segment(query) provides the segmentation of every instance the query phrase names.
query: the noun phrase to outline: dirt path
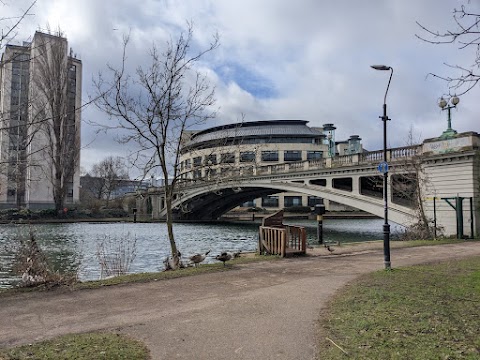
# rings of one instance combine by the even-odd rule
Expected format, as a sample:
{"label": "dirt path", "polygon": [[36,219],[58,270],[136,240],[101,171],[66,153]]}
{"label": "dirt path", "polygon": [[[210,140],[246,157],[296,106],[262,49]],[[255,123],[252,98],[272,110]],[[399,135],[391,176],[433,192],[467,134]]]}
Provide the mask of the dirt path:
{"label": "dirt path", "polygon": [[[383,268],[383,257],[380,245],[357,247],[354,252],[345,248],[335,252],[339,255],[324,255],[270,262],[264,262],[238,266],[232,271],[149,283],[64,293],[34,293],[17,295],[0,299],[0,346],[23,344],[54,337],[63,334],[104,329],[113,330],[128,334],[145,342],[150,349],[153,359],[313,359],[315,354],[316,321],[327,300],[340,288],[361,274]],[[480,242],[467,242],[460,244],[398,249],[392,249],[392,266],[397,267],[439,260],[446,260],[474,255],[480,256]]]}

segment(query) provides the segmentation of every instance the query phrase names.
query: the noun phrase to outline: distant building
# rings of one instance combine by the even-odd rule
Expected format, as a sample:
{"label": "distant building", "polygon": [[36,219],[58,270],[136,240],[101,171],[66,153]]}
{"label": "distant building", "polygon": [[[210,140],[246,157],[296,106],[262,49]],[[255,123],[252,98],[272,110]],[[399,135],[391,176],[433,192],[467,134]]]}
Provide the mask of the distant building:
{"label": "distant building", "polygon": [[[253,173],[258,166],[307,161],[319,161],[326,157],[359,153],[363,151],[361,139],[358,135],[352,135],[347,141],[335,142],[335,127],[331,124],[326,124],[319,128],[307,126],[308,121],[300,120],[271,120],[240,123],[214,127],[204,130],[190,133],[185,137],[180,160],[181,177],[182,181],[197,181],[204,179],[219,177],[233,169],[242,168]],[[260,207],[273,210],[295,206],[308,206],[312,207],[319,202],[318,198],[296,193],[285,192],[257,199],[253,199],[241,205],[244,207]]]}
{"label": "distant building", "polygon": [[[65,100],[63,104],[68,107],[67,114],[70,129],[75,129],[72,136],[64,136],[68,141],[80,143],[82,64],[70,51],[69,57],[67,52],[68,46],[67,39],[59,36],[36,32],[32,41],[21,45],[7,45],[1,58],[0,69],[0,208],[24,207],[29,208],[47,208],[53,206],[52,165],[45,155],[45,149],[49,141],[46,135],[39,130],[39,119],[49,119],[46,110],[38,109],[39,98],[46,98],[49,94],[40,94],[34,80],[39,76],[39,69],[36,62],[40,51],[52,58],[51,44],[61,44],[61,49],[65,49],[64,74],[68,77],[64,91]],[[79,201],[80,169],[79,160],[72,175],[66,179],[67,189],[65,204],[71,204]],[[42,116],[38,116],[42,110]]]}
{"label": "distant building", "polygon": [[138,191],[145,192],[152,185],[151,180],[139,180],[121,179],[115,180],[115,184],[110,187],[107,183],[106,185],[107,180],[100,177],[91,176],[88,174],[80,177],[81,191],[81,198],[82,204],[90,201],[91,200],[106,200],[107,196],[111,200],[124,197],[126,195],[134,194]]}

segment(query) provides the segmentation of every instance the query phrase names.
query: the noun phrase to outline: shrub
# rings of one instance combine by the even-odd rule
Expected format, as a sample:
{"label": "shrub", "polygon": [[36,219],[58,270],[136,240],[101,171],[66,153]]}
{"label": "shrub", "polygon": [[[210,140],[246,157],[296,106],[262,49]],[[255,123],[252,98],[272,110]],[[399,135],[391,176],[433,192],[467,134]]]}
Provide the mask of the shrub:
{"label": "shrub", "polygon": [[97,245],[97,250],[96,254],[98,259],[101,271],[101,278],[123,275],[128,273],[137,253],[136,242],[136,237],[131,238],[129,233],[128,233],[119,239],[114,240],[105,235],[104,239]]}
{"label": "shrub", "polygon": [[39,246],[32,230],[29,235],[26,239],[21,236],[17,238],[16,248],[14,250],[14,259],[13,270],[17,275],[21,276],[20,287],[32,287],[42,285],[49,287],[64,285],[70,285],[76,282],[77,278],[77,273],[67,274],[62,274],[57,271],[53,271],[44,252]]}
{"label": "shrub", "polygon": [[56,217],[58,216],[58,212],[54,209],[41,209],[43,210],[39,210],[35,213],[41,218],[49,218]]}
{"label": "shrub", "polygon": [[[432,240],[434,237],[435,229],[432,224],[424,225],[416,223],[412,225],[405,228],[399,238],[399,239],[403,241],[414,240]],[[437,226],[436,233],[437,237],[443,237],[443,227]]]}
{"label": "shrub", "polygon": [[248,212],[263,212],[266,210],[260,207],[250,207],[252,208],[248,208],[247,211]]}
{"label": "shrub", "polygon": [[105,217],[119,218],[128,216],[128,213],[124,210],[120,208],[111,208],[107,209],[102,209],[101,212],[102,216]]}

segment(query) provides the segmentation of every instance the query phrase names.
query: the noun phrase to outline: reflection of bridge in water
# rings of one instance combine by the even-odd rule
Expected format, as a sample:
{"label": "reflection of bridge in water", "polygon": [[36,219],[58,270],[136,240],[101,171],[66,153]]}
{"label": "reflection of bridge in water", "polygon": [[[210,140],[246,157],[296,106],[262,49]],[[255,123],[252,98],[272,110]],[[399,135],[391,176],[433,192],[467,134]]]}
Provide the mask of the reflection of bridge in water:
{"label": "reflection of bridge in water", "polygon": [[[372,214],[382,217],[384,208],[383,197],[383,177],[376,168],[383,159],[383,151],[376,151],[312,161],[291,162],[257,167],[249,166],[227,169],[218,176],[179,184],[174,201],[175,215],[177,219],[194,220],[207,220],[216,219],[226,212],[248,200],[281,192],[296,192],[319,197],[360,209]],[[447,235],[456,233],[460,214],[466,234],[471,234],[472,228],[478,234],[480,218],[477,207],[479,196],[480,178],[479,152],[480,138],[477,133],[463,133],[454,138],[445,140],[437,139],[426,140],[420,145],[392,149],[388,150],[389,178],[387,189],[389,200],[389,217],[391,221],[404,225],[413,224],[417,215],[416,197],[419,193],[427,216],[444,229]],[[166,214],[161,189],[149,189],[149,195],[152,205],[152,217],[163,218]],[[465,206],[452,204],[460,209],[454,210],[445,198],[459,197],[471,199]],[[434,209],[433,197],[436,201]]]}

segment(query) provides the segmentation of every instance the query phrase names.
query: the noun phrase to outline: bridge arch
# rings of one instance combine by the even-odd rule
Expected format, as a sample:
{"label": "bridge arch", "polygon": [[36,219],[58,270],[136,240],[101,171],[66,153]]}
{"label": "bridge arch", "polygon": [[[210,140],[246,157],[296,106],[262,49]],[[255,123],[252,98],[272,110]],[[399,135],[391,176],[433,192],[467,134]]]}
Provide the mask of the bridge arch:
{"label": "bridge arch", "polygon": [[[176,216],[180,219],[213,220],[247,200],[282,192],[294,192],[322,198],[359,209],[377,216],[382,217],[384,212],[384,206],[383,199],[363,195],[357,192],[352,192],[316,185],[309,181],[283,180],[274,181],[269,179],[256,179],[243,181],[239,180],[235,181],[191,187],[184,193],[180,193],[173,205],[177,209]],[[411,208],[389,203],[389,219],[396,223],[407,226],[415,221]],[[164,209],[159,212],[160,217],[166,216]]]}

